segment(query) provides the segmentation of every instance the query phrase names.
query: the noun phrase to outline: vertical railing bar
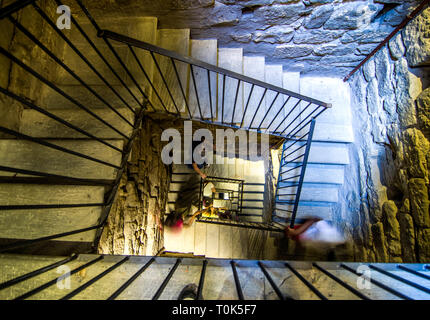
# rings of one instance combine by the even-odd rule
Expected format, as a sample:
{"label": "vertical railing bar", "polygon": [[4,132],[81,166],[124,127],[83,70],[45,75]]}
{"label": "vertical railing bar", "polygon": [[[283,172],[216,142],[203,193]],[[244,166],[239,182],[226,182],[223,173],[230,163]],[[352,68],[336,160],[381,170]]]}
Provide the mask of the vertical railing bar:
{"label": "vertical railing bar", "polygon": [[264,266],[261,261],[258,261],[258,265],[266,278],[279,298],[281,300],[285,300],[285,298],[278,287],[275,283],[270,275]]}
{"label": "vertical railing bar", "polygon": [[222,102],[221,119],[221,123],[225,124],[224,123],[224,113],[225,97],[225,92],[226,80],[226,76],[224,73],[223,78],[223,83],[222,98]]}
{"label": "vertical railing bar", "polygon": [[285,159],[286,158],[291,155],[303,148],[306,147],[307,144],[303,144],[303,145],[297,148],[293,151],[291,152],[287,155],[285,155]]}
{"label": "vertical railing bar", "polygon": [[366,276],[367,275],[358,273],[357,271],[341,262],[340,266],[346,270],[354,274],[359,277],[364,277],[370,282],[390,293],[394,295],[403,299],[409,300],[413,300],[413,299],[401,293],[382,283],[374,279],[366,277]]}
{"label": "vertical railing bar", "polygon": [[199,110],[200,116],[202,120],[204,119],[203,116],[201,109],[200,99],[199,98],[197,85],[195,77],[193,65],[190,65],[190,67],[192,78],[193,84],[195,91],[197,103]]}
{"label": "vertical railing bar", "polygon": [[213,108],[212,96],[212,92],[210,76],[210,70],[207,70],[208,80],[209,97],[209,101],[211,112],[211,120],[214,121]]}
{"label": "vertical railing bar", "polygon": [[282,172],[281,174],[281,172],[283,165],[284,161],[284,157],[285,145],[287,141],[285,139],[284,142],[282,150],[281,159],[281,160],[279,168],[278,178],[277,183],[277,188],[275,194],[275,199],[277,199],[278,195],[279,184],[280,182]]}
{"label": "vertical railing bar", "polygon": [[253,123],[258,112],[265,97],[268,90],[267,87],[264,91],[264,92],[260,101],[252,119],[250,124],[250,128],[252,128]]}
{"label": "vertical railing bar", "polygon": [[283,119],[276,128],[276,129],[272,131],[276,133],[279,128],[289,116],[297,107],[303,100],[301,100],[299,99],[292,109],[289,112]]}
{"label": "vertical railing bar", "polygon": [[147,101],[147,103],[151,105],[154,111],[155,109],[155,108],[149,98],[142,89],[141,87],[134,77],[121,58],[110,42],[106,37],[102,37],[104,41],[112,52],[117,60],[130,78],[134,83],[136,86],[138,90]]}
{"label": "vertical railing bar", "polygon": [[55,150],[75,156],[94,162],[117,169],[120,169],[120,167],[105,161],[92,157],[82,153],[78,152],[53,144],[41,139],[32,137],[18,132],[4,127],[0,125],[0,132],[6,133],[6,134],[14,136],[18,139],[29,141],[37,144],[42,145],[48,148]]}
{"label": "vertical railing bar", "polygon": [[402,265],[397,265],[397,269],[398,268],[410,273],[423,278],[429,280],[430,280],[430,276],[428,275],[423,274],[419,272],[409,268]]}
{"label": "vertical railing bar", "polygon": [[190,109],[188,100],[186,97],[185,91],[183,87],[182,83],[180,79],[179,72],[178,72],[176,64],[173,58],[170,58],[172,64],[175,72],[175,74],[179,84],[183,98],[185,102],[187,110],[189,115],[189,119],[192,119],[192,115]]}
{"label": "vertical railing bar", "polygon": [[168,283],[182,260],[181,258],[178,258],[176,261],[175,265],[173,267],[170,271],[165,279],[153,297],[152,300],[158,300]]}
{"label": "vertical railing bar", "polygon": [[145,70],[141,62],[132,46],[128,45],[127,45],[133,56],[140,69],[144,75],[151,87],[154,92],[161,103],[166,112],[168,112],[168,111],[158,92],[155,87],[146,71]]}
{"label": "vertical railing bar", "polygon": [[[319,108],[319,106],[316,108],[310,113],[295,127],[285,136],[293,136],[292,133],[298,127],[313,115]],[[300,130],[298,130],[293,134],[296,134],[300,132]],[[282,134],[286,131],[284,130],[281,134]],[[312,117],[315,118],[316,118],[316,116]],[[322,111],[324,111],[323,109]]]}
{"label": "vertical railing bar", "polygon": [[288,161],[285,161],[284,164],[285,165],[292,163],[297,160],[304,156],[306,154],[302,154],[297,157]]}
{"label": "vertical railing bar", "polygon": [[110,296],[107,300],[113,300],[116,298],[125,290],[142,274],[155,260],[155,258],[153,257],[141,268],[126,282]]}
{"label": "vertical railing bar", "polygon": [[239,92],[240,88],[241,81],[239,79],[238,81],[235,97],[233,109],[232,116],[231,124],[235,123],[234,122],[234,117],[237,103],[238,97]]}
{"label": "vertical railing bar", "polygon": [[[150,54],[159,73],[165,86],[170,97],[177,112],[177,114],[180,114],[179,110],[177,106],[174,98],[171,92],[167,82],[165,78],[157,60],[153,52],[151,51],[150,50]],[[155,111],[155,108],[154,109]]]}
{"label": "vertical railing bar", "polygon": [[289,95],[287,99],[278,111],[276,115],[272,118],[272,120],[267,128],[265,132],[269,131],[270,133],[270,128],[272,125],[274,121],[274,120],[278,118],[278,116],[283,109],[284,109],[286,105],[289,101],[291,99],[291,95],[290,97]]}
{"label": "vertical railing bar", "polygon": [[320,266],[316,263],[313,263],[312,265],[327,276],[329,277],[354,294],[355,295],[364,300],[371,300],[370,298],[361,293],[357,290],[346,283],[342,280]]}
{"label": "vertical railing bar", "polygon": [[45,84],[51,88],[65,98],[70,101],[81,109],[85,111],[93,117],[122,136],[126,139],[130,139],[120,131],[108,123],[93,112],[84,106],[79,102],[52,83],[39,74],[34,70],[15,57],[15,56],[6,51],[4,48],[0,47],[0,53],[2,54],[12,61],[31,74]]}
{"label": "vertical railing bar", "polygon": [[288,263],[285,263],[285,266],[298,278],[316,295],[322,300],[328,300],[321,292],[308,281],[297,271]]}
{"label": "vertical railing bar", "polygon": [[[119,76],[113,68],[93,42],[88,36],[75,19],[71,15],[71,19],[73,23],[78,29],[81,34],[97,54],[99,57],[115,76],[121,81],[122,81]],[[114,86],[110,85],[100,74],[101,79],[110,89],[121,101],[127,108],[135,114],[136,114],[136,112],[125,100],[113,87]],[[134,97],[134,98],[138,104],[142,107],[144,106]],[[57,0],[56,0],[58,4],[61,4],[61,2]],[[121,84],[125,85],[124,83]]]}
{"label": "vertical railing bar", "polygon": [[0,248],[0,252],[3,252],[23,247],[30,246],[35,243],[42,242],[75,234],[81,233],[102,227],[103,226],[99,224],[99,225],[94,226],[76,230],[54,235],[44,237],[35,239],[27,240],[23,240],[17,241],[11,244],[2,246]]}
{"label": "vertical railing bar", "polygon": [[[38,13],[48,22],[51,27],[70,47],[90,68],[106,85],[110,86],[110,85],[105,79],[92,65],[85,57],[64,34],[64,33],[60,31],[56,26],[49,18],[43,10],[34,3],[33,2],[33,6]],[[128,90],[131,95],[142,108],[142,105],[129,89],[119,76],[117,75],[118,79],[122,82],[123,86]],[[136,112],[131,108],[130,110],[133,112]],[[76,22],[75,25],[77,25]]]}
{"label": "vertical railing bar", "polygon": [[202,264],[201,274],[200,277],[197,293],[197,300],[201,300],[203,299],[202,295],[204,283],[205,278],[206,268],[208,263],[209,262],[205,259]]}
{"label": "vertical railing bar", "polygon": [[42,108],[37,106],[23,98],[1,87],[0,88],[0,92],[21,103],[34,110],[39,112],[52,119],[76,131],[105,145],[117,151],[122,153],[122,150],[99,138],[89,133],[84,130],[79,128],[57,116]]}
{"label": "vertical railing bar", "polygon": [[[280,134],[282,135],[294,122],[296,120],[301,116],[303,115],[306,110],[310,107],[312,103],[310,103],[305,107],[306,108],[302,110],[289,124],[289,125],[284,128],[284,129]],[[296,126],[293,130],[298,127]],[[300,122],[298,126],[301,124]]]}
{"label": "vertical railing bar", "polygon": [[294,226],[295,220],[298,208],[302,188],[305,174],[309,155],[310,150],[315,126],[315,118],[313,118],[310,126],[307,144],[303,161],[303,166],[301,169],[301,175],[299,180],[299,184],[297,190],[292,216],[290,226],[292,229]]}
{"label": "vertical railing bar", "polygon": [[[311,123],[312,119],[307,122],[300,128],[293,133],[290,132],[287,136],[290,136],[290,138],[296,135],[297,134],[310,123]],[[321,114],[326,111],[326,109],[322,109],[318,114],[312,117],[314,119],[315,119]]]}
{"label": "vertical railing bar", "polygon": [[9,20],[23,33],[33,42],[41,49],[53,60],[59,65],[75,79],[84,87],[111,110],[130,126],[133,126],[131,122],[126,119],[123,115],[114,108],[103,98],[84,81],[72,70],[56,56],[27,29],[25,27],[12,17],[9,17]]}
{"label": "vertical railing bar", "polygon": [[67,258],[49,265],[33,271],[2,283],[0,283],[0,290],[2,290],[9,287],[39,275],[43,273],[47,272],[57,267],[65,264],[76,259],[77,259],[78,255],[77,254],[73,254],[73,255]]}
{"label": "vertical railing bar", "polygon": [[288,141],[292,141],[290,140],[294,141],[294,142],[287,147],[286,150],[287,150],[297,143],[301,142],[305,142],[302,139],[306,137],[309,133],[308,131],[306,134],[299,138],[295,140],[295,141],[292,139],[288,139]]}
{"label": "vertical railing bar", "polygon": [[120,266],[124,263],[129,260],[130,256],[127,256],[118,262],[101,273],[84,284],[71,292],[59,300],[68,300],[81,292],[97,281],[104,277],[106,275],[114,270]]}
{"label": "vertical railing bar", "polygon": [[258,127],[257,130],[261,130],[260,129],[264,121],[271,110],[280,94],[279,92],[278,92],[275,97],[266,113],[263,118]]}
{"label": "vertical railing bar", "polygon": [[1,15],[0,16],[0,20],[1,20],[23,9],[29,5],[36,0],[23,0],[19,1],[16,1],[10,4],[4,6],[0,11]]}
{"label": "vertical railing bar", "polygon": [[392,273],[382,269],[373,265],[369,265],[369,269],[370,268],[379,272],[383,274],[400,282],[402,282],[419,290],[427,293],[430,294],[430,289],[420,285],[416,283],[403,278]]}
{"label": "vertical railing bar", "polygon": [[37,293],[42,291],[47,288],[57,283],[59,282],[57,281],[63,280],[82,270],[87,268],[92,265],[101,260],[105,258],[104,257],[103,255],[100,256],[76,268],[69,273],[67,273],[56,278],[38,287],[31,290],[31,291],[27,292],[24,294],[15,298],[14,300],[23,300],[30,297]]}
{"label": "vertical railing bar", "polygon": [[232,268],[235,284],[239,300],[244,300],[244,298],[240,282],[236,268],[236,262],[232,260],[230,263]]}
{"label": "vertical railing bar", "polygon": [[244,113],[242,117],[242,122],[241,120],[240,128],[242,128],[246,113],[247,113],[248,108],[251,98],[253,91],[255,87],[255,86],[256,85],[252,84],[250,92],[248,96],[247,102],[245,108]]}

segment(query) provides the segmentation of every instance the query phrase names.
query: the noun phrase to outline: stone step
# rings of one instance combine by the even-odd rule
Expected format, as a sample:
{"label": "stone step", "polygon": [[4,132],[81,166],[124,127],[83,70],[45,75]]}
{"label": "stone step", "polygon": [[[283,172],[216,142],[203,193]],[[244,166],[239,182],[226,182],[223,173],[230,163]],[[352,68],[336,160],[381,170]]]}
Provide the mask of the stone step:
{"label": "stone step", "polygon": [[[134,98],[125,87],[121,85],[112,85],[112,89],[111,89],[105,85],[90,85],[90,88],[105,100],[112,108],[119,109],[125,107],[127,105],[134,110],[140,108],[139,101],[141,100],[142,96],[134,84],[129,84],[128,87],[134,95]],[[60,84],[56,86],[85,107],[91,110],[108,108],[108,106],[87,89],[85,87],[78,85],[66,85]],[[51,90],[44,90],[42,99],[43,103],[42,107],[48,110],[55,109],[70,109],[79,113],[82,109],[68,99],[57,93]],[[127,112],[132,113],[129,109]],[[135,96],[138,100],[136,102]]]}
{"label": "stone step", "polygon": [[[210,91],[209,88],[209,83],[207,71],[205,69],[194,67],[194,72],[197,89],[197,95],[192,78],[190,79],[189,90],[189,100],[190,112],[194,118],[201,118],[198,103],[199,102],[203,118],[208,119],[216,116],[216,111],[217,73],[210,73]],[[218,54],[217,41],[216,39],[210,39],[208,40],[191,40],[190,44],[192,57],[215,66],[217,65]]]}
{"label": "stone step", "polygon": [[[340,184],[344,183],[344,165],[336,165],[314,164],[311,163],[307,165],[304,180],[305,183],[317,183]],[[295,176],[300,175],[302,167],[290,171],[281,175],[282,179],[286,179],[291,178]],[[282,168],[284,172],[285,171],[292,169],[298,165],[292,163]],[[290,180],[296,181],[299,179],[297,178]]]}
{"label": "stone step", "polygon": [[[21,169],[48,173],[76,178],[93,179],[114,180],[116,176],[116,168],[112,167],[85,159],[40,145],[29,141],[2,139],[0,142],[0,163],[4,166]],[[104,145],[97,141],[87,140],[50,140],[50,143],[111,163],[120,166],[122,154]],[[119,140],[105,140],[112,145],[121,149],[123,145],[123,141]],[[0,172],[1,176],[10,176],[15,174],[11,173]]]}
{"label": "stone step", "polygon": [[195,222],[195,226],[194,247],[194,255],[203,256],[207,255],[206,254],[206,241],[207,227],[207,223],[203,223]]}
{"label": "stone step", "polygon": [[[251,92],[252,84],[244,84],[244,109],[248,103],[248,108],[245,115],[243,126],[246,127],[251,127],[251,123],[253,127],[257,127],[262,118],[263,117],[259,118],[260,111],[262,111],[263,115],[266,108],[265,101],[260,105],[259,112],[252,123],[253,118],[259,104],[264,93],[264,88],[258,87],[254,87],[251,97],[249,98]],[[247,76],[261,81],[265,81],[265,57],[257,56],[259,57],[251,56],[243,56],[243,73]]]}
{"label": "stone step", "polygon": [[[261,128],[267,128],[282,107],[285,101],[286,97],[280,94],[276,99],[277,94],[272,91],[268,91],[265,98],[265,105],[264,111],[269,111],[264,121],[261,122],[265,116],[265,112],[260,111],[258,115],[259,117],[257,124],[258,126],[262,124]],[[271,84],[280,88],[283,88],[283,65],[265,65],[265,82]],[[275,103],[273,102],[276,97]]]}
{"label": "stone step", "polygon": [[263,222],[262,217],[260,216],[241,216],[240,219],[242,221],[255,222],[259,223]]}
{"label": "stone step", "polygon": [[[88,138],[88,137],[37,111],[29,109],[24,109],[22,115],[20,126],[20,132],[33,137],[46,138]],[[86,112],[82,110],[60,109],[55,110],[50,110],[54,115],[64,120],[98,138],[107,139],[120,139],[123,137],[101,122],[94,119]],[[107,109],[94,109],[93,112],[107,122],[115,126],[115,128],[127,136],[131,136],[133,128],[116,114],[112,111]],[[116,109],[120,114],[125,115],[127,120],[133,124],[134,118],[129,109],[123,108]]]}
{"label": "stone step", "polygon": [[[282,121],[292,120],[296,118],[300,111],[300,107],[297,107],[293,110],[292,110],[295,106],[299,99],[294,98],[290,98],[288,102],[284,105],[283,111],[281,111],[276,119],[275,119],[270,127],[270,129],[274,131],[276,129],[286,127],[281,124]],[[282,76],[282,86],[284,89],[298,93],[300,92],[300,72],[284,72]],[[284,118],[288,115],[288,119]],[[277,112],[279,111],[279,107],[276,111]],[[287,98],[284,97],[284,99],[289,99]]]}
{"label": "stone step", "polygon": [[[101,25],[106,25],[108,29],[139,40],[153,44],[156,44],[157,17],[140,17],[130,18],[125,20],[118,19],[114,22],[101,19],[97,21]],[[119,85],[120,81],[114,76],[110,70],[93,49],[89,45],[79,32],[66,32],[68,37],[101,74],[107,79],[110,84]],[[100,38],[96,37],[94,27],[87,21],[84,20],[80,22],[81,27],[88,33],[98,48],[109,62],[113,68],[128,85],[132,83],[126,72],[112,53],[104,41]],[[89,84],[101,85],[105,83],[68,47],[65,51],[64,61],[72,70],[79,71],[78,74]],[[113,41],[109,41],[138,82],[147,81],[138,66],[130,50],[123,44]],[[135,49],[136,53],[147,73],[151,75],[153,71],[153,63],[148,53],[139,49]],[[62,84],[77,84],[75,80],[67,74],[64,70],[60,70],[57,81],[55,82]]]}
{"label": "stone step", "polygon": [[[311,217],[312,216],[321,218],[328,221],[332,220],[332,207],[324,203],[318,203],[314,202],[312,203],[300,202],[297,213],[297,218]],[[290,205],[284,205],[277,203],[274,212],[278,217],[287,218],[291,217],[292,213],[290,212],[280,210],[280,209],[292,211],[294,206]]]}
{"label": "stone step", "polygon": [[318,117],[318,122],[342,125],[352,127],[352,115],[349,106],[351,105],[350,90],[349,85],[339,78],[302,76],[300,79],[300,94],[332,104],[332,107],[328,109]]}
{"label": "stone step", "polygon": [[313,136],[313,141],[337,142],[346,143],[354,143],[354,136],[353,129],[351,125],[337,124],[323,123],[318,117],[316,124]]}
{"label": "stone step", "polygon": [[[334,185],[324,184],[303,184],[300,197],[300,201],[307,201],[330,202],[334,203],[338,202],[338,186]],[[289,188],[278,189],[278,200],[282,201],[285,200],[285,201],[294,200],[295,195],[298,187],[287,187]],[[285,183],[281,182],[278,187],[283,187],[291,185],[290,183]],[[294,194],[294,195],[288,195],[286,194]]]}
{"label": "stone step", "polygon": [[231,227],[232,229],[232,257],[236,259],[246,259],[248,256],[248,242],[249,230],[245,228],[237,227]]}
{"label": "stone step", "polygon": [[216,224],[212,224],[208,223],[206,227],[206,252],[205,256],[211,258],[215,258],[219,257],[220,237],[220,229],[222,226]]}
{"label": "stone step", "polygon": [[243,187],[244,191],[257,191],[265,193],[264,192],[265,188],[264,184],[255,184],[257,185],[249,184],[245,183]]}
{"label": "stone step", "polygon": [[230,226],[220,226],[219,241],[219,258],[229,259],[233,258],[233,228]]}
{"label": "stone step", "polygon": [[[230,123],[232,120],[238,81],[236,79],[226,78],[224,95],[223,96],[224,80],[221,75],[218,80],[218,111],[217,120],[220,121],[224,120],[225,123]],[[218,53],[218,66],[222,68],[242,74],[243,74],[243,48],[219,48]],[[244,108],[243,99],[243,84],[240,84],[233,122],[236,123],[240,123],[242,118]]]}
{"label": "stone step", "polygon": [[[165,80],[167,82],[170,92],[170,94],[158,70],[154,71],[154,85],[164,104],[168,111],[173,112],[185,112],[186,106],[180,86],[173,66],[170,58],[162,56],[156,55],[156,58]],[[158,29],[157,34],[157,46],[188,56],[189,55],[190,37],[190,29]],[[177,62],[176,66],[182,86],[185,91],[189,80],[189,66],[183,63]],[[156,109],[160,111],[165,111],[163,106],[158,99],[153,99],[153,102]]]}
{"label": "stone step", "polygon": [[[100,216],[102,210],[101,206],[78,208],[36,209],[2,210],[0,213],[0,238],[13,239],[33,239],[80,229],[90,227],[96,225]],[[0,205],[4,206],[17,205],[41,205],[64,204],[102,204],[104,201],[104,195],[105,191],[104,187],[84,186],[44,185],[14,184],[0,184]],[[94,241],[95,231],[93,230],[78,234],[72,235],[58,239],[61,241],[67,241],[90,242]]]}
{"label": "stone step", "polygon": [[166,251],[172,252],[193,253],[194,251],[194,243],[195,223],[188,227],[184,227],[180,232],[173,232],[167,228],[165,229],[164,234],[164,246]]}
{"label": "stone step", "polygon": [[[340,143],[318,142],[313,142],[311,146],[308,162],[314,164],[329,164],[346,165],[350,163],[349,154],[349,148],[347,144]],[[285,155],[287,162],[293,160],[301,154],[303,154],[303,152],[299,153],[295,153],[290,156],[286,157],[288,153]],[[296,160],[291,163],[301,164],[303,157]]]}

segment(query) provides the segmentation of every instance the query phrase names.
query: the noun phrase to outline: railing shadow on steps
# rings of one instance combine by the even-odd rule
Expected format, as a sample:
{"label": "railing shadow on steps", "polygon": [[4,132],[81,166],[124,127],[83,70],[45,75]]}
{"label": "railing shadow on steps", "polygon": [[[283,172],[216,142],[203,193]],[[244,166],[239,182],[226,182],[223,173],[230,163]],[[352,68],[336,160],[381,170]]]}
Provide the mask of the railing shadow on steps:
{"label": "railing shadow on steps", "polygon": [[[103,49],[89,35],[72,15],[71,22],[110,73],[108,76],[98,69],[83,52],[56,25],[50,15],[34,1],[18,1],[0,10],[0,22],[10,23],[42,52],[71,77],[84,89],[118,117],[118,121],[124,121],[133,129],[130,135],[125,134],[112,123],[102,118],[88,106],[53,82],[15,54],[0,46],[0,54],[21,69],[73,105],[120,136],[125,142],[124,149],[119,148],[60,117],[29,99],[6,88],[0,87],[1,94],[16,101],[24,106],[40,113],[92,140],[96,141],[121,154],[122,158],[120,165],[116,165],[74,150],[68,149],[37,137],[32,137],[3,126],[0,127],[1,133],[113,168],[117,171],[113,184],[107,181],[81,178],[1,165],[0,170],[15,174],[14,178],[5,178],[7,183],[29,183],[104,185],[109,187],[104,202],[96,205],[103,207],[103,211],[97,224],[89,227],[35,239],[19,241],[0,247],[0,252],[7,251],[92,230],[97,230],[95,245],[100,237],[118,188],[121,176],[125,169],[132,144],[144,116],[145,112],[159,112],[172,114],[180,118],[282,137],[288,141],[299,140],[308,133],[316,118],[329,108],[329,104],[245,76],[114,32],[101,29],[81,0],[74,0],[94,28],[99,40],[103,39]],[[134,116],[134,121],[129,121],[108,98],[97,92],[80,74],[79,70],[73,70],[45,44],[20,22],[17,13],[28,6],[32,8],[42,20],[64,44],[78,56],[84,70],[91,70],[96,77]],[[2,206],[2,210],[22,209],[61,208],[95,206],[94,204],[60,204],[56,205],[36,205]],[[132,69],[129,61],[122,57],[112,42],[126,46],[134,64]],[[247,92],[245,108],[237,108],[239,96]],[[234,88],[234,101],[229,105],[225,94],[230,88]],[[153,76],[146,68],[148,58],[155,69]],[[122,92],[113,85],[113,81],[119,81]],[[58,5],[64,5],[61,0],[51,0]],[[114,59],[116,68],[111,64]]]}
{"label": "railing shadow on steps", "polygon": [[[289,261],[205,259],[135,256],[78,255],[74,254],[40,268],[6,280],[0,284],[0,290],[8,300],[41,299],[54,299],[67,300],[71,299],[114,300],[132,299],[173,300],[178,299],[178,293],[193,278],[197,288],[195,300],[212,300],[216,299],[243,300],[268,299],[273,300],[310,299],[317,298],[321,300],[355,299],[368,300],[429,300],[430,290],[427,285],[430,278],[429,273],[430,266],[426,264],[375,264]],[[84,269],[91,275],[91,279],[64,292],[58,292],[55,285],[62,281],[66,281]],[[62,276],[52,275],[48,279],[47,275],[58,267],[65,266],[72,261],[81,263]],[[231,278],[221,286],[214,286],[214,282],[219,281],[220,277]],[[142,290],[141,285],[145,278],[152,282],[147,290]],[[374,274],[366,273],[361,270],[373,270]],[[181,268],[186,268],[187,272],[181,275]],[[286,282],[287,278],[292,278],[294,282]],[[27,258],[31,260],[31,256],[24,256],[20,259]],[[315,278],[315,273],[323,276]],[[90,290],[100,288],[104,290]]]}

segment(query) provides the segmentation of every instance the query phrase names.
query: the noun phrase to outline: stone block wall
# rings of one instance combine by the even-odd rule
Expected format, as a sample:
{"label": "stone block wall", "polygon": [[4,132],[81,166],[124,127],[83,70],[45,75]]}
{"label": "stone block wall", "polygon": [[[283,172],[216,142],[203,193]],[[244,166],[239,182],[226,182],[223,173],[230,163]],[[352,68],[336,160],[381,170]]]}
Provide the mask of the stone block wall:
{"label": "stone block wall", "polygon": [[350,220],[355,242],[355,259],[359,261],[400,262],[430,262],[429,172],[430,166],[430,133],[429,129],[430,109],[430,94],[428,69],[423,66],[429,66],[430,41],[429,37],[430,9],[426,10],[412,22],[359,70],[350,81],[352,91],[354,95],[353,109],[356,126],[356,145],[352,153],[358,165],[356,176],[356,188],[361,194],[353,194],[350,205],[357,207],[355,216]]}
{"label": "stone block wall", "polygon": [[218,38],[219,47],[243,48],[245,55],[254,55],[265,56],[268,63],[282,64],[286,70],[327,75],[345,76],[369,53],[419,4],[420,0],[234,0],[173,0],[159,1],[145,0],[137,2],[130,0],[110,0],[87,4],[97,17],[122,16],[157,16],[160,28],[191,28],[191,38],[198,39]]}
{"label": "stone block wall", "polygon": [[162,129],[157,123],[146,118],[134,143],[131,156],[128,163],[126,172],[122,178],[115,202],[110,212],[108,220],[101,237],[98,250],[100,254],[154,255],[163,247],[163,233],[160,229],[160,222],[164,221],[164,215],[167,199],[171,174],[170,167],[163,164],[160,156],[162,148],[161,135]]}

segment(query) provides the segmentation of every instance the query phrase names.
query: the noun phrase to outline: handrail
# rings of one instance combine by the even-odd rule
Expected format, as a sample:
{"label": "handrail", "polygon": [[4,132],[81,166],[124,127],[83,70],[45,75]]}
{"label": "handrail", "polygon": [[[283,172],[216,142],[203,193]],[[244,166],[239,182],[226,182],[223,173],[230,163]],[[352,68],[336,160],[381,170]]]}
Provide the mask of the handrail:
{"label": "handrail", "polygon": [[299,94],[253,78],[219,67],[202,61],[197,59],[174,52],[148,43],[107,30],[101,30],[98,34],[99,37],[106,38],[156,53],[195,66],[220,74],[248,83],[270,90],[277,92],[305,101],[327,108],[331,108],[331,104]]}
{"label": "handrail", "polygon": [[424,0],[411,14],[407,15],[407,17],[388,35],[372,52],[367,55],[365,59],[346,76],[343,81],[346,82],[372,57],[386,44],[397,34],[397,32],[403,28],[421,12],[425,7],[427,5],[430,3],[430,0]]}

